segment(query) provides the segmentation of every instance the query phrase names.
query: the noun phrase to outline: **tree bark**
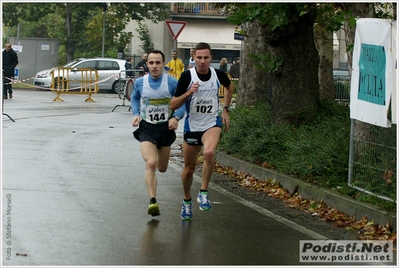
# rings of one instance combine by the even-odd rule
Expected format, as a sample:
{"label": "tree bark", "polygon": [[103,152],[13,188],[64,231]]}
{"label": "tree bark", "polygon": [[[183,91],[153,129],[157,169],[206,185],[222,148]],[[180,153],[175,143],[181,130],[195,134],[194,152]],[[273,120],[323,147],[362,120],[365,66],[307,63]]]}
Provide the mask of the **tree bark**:
{"label": "tree bark", "polygon": [[73,60],[74,58],[74,53],[76,46],[76,44],[72,37],[72,12],[71,8],[73,4],[67,3],[65,4],[66,10],[66,23],[67,35],[66,50],[67,62],[69,62]]}
{"label": "tree bark", "polygon": [[[371,18],[375,17],[374,4],[372,3],[345,3],[344,6],[345,10],[350,11],[358,18]],[[355,121],[354,130],[354,135],[355,139],[369,140],[370,134],[371,125],[360,121]],[[345,41],[347,47],[354,44],[355,38],[356,27],[350,27],[348,23],[345,22],[343,27],[345,32]],[[351,80],[352,69],[353,57],[353,50],[347,52],[348,60],[348,65],[349,83]]]}
{"label": "tree bark", "polygon": [[[246,38],[244,44],[242,66],[239,88],[237,99],[237,105],[251,105],[259,102],[271,105],[272,116],[275,123],[283,122],[290,123],[299,123],[304,120],[314,121],[320,100],[318,77],[318,68],[319,60],[318,53],[315,47],[313,30],[313,26],[315,19],[315,13],[310,12],[306,15],[300,16],[295,8],[295,4],[290,4],[289,16],[292,22],[285,26],[277,28],[273,30],[266,26],[262,25],[258,22],[251,23],[247,23]],[[267,54],[277,59],[283,59],[283,64],[279,67],[278,71],[268,74],[254,66],[255,62],[247,56],[250,52],[256,55]],[[267,91],[271,85],[271,92]]]}
{"label": "tree bark", "polygon": [[315,16],[308,15],[300,16],[294,10],[290,13],[296,17],[293,23],[275,30],[268,32],[267,47],[271,55],[284,60],[283,64],[276,73],[272,73],[272,106],[273,120],[276,122],[284,122],[292,124],[300,123],[303,121],[312,121],[315,119],[320,100],[319,90],[318,75],[319,56],[314,43],[313,25]]}
{"label": "tree bark", "polygon": [[320,26],[321,27],[315,27],[314,31],[315,37],[315,41],[316,47],[318,51],[320,60],[319,65],[319,76],[320,94],[320,98],[323,99],[335,100],[336,95],[336,91],[334,86],[333,71],[333,33],[328,31],[324,29]]}
{"label": "tree bark", "polygon": [[239,89],[237,93],[237,106],[247,106],[254,105],[257,103],[269,103],[270,99],[268,97],[268,74],[254,66],[255,61],[247,55],[251,53],[258,55],[267,52],[266,48],[265,33],[259,22],[255,22],[253,23],[246,23],[246,37],[245,42],[243,42],[241,62],[240,63],[241,73],[246,75],[240,75],[239,85]]}
{"label": "tree bark", "polygon": [[[342,5],[344,5],[344,9],[348,11],[350,11],[358,18],[374,18],[375,16],[374,5],[373,3],[346,3]],[[344,27],[345,34],[345,38],[346,46],[349,47],[349,46],[354,44],[355,37],[356,27],[350,27],[347,22],[344,22],[343,29]],[[349,77],[351,78],[352,67],[353,55],[353,51],[349,51],[347,52],[348,60],[348,69]]]}

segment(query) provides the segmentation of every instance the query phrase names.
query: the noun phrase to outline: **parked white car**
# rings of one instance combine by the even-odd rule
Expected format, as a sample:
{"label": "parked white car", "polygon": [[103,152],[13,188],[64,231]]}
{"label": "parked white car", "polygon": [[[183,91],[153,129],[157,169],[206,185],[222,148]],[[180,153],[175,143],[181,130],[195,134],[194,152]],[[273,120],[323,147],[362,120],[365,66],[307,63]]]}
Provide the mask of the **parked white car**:
{"label": "parked white car", "polygon": [[[47,69],[39,72],[35,75],[34,82],[35,86],[45,88],[50,88],[51,86],[51,78],[50,71],[51,73],[52,69]],[[79,58],[81,59],[77,59],[65,64],[61,67],[68,67],[84,59],[85,58]]]}
{"label": "parked white car", "polygon": [[[64,67],[72,68],[75,69],[69,72],[69,80],[79,80],[81,77],[81,73],[77,68],[89,68],[97,70],[99,76],[98,81],[103,81],[98,84],[99,90],[110,90],[114,93],[120,93],[124,91],[124,84],[119,82],[120,75],[123,79],[126,73],[121,71],[125,70],[125,60],[121,59],[107,58],[90,58],[88,59],[78,59],[64,65]],[[54,78],[55,82],[58,80],[63,78],[61,72],[59,77],[57,70],[57,66],[56,68],[41,71],[37,73],[34,79],[34,84],[39,87],[50,88],[51,86],[51,77],[50,72],[54,69]],[[77,83],[70,82],[69,84],[70,88],[73,88],[80,85]]]}

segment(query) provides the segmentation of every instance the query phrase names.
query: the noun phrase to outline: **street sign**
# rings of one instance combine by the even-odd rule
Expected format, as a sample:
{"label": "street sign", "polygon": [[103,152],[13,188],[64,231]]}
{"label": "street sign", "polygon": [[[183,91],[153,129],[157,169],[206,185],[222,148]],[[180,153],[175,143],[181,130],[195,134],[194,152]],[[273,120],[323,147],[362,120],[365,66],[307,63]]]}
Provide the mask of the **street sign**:
{"label": "street sign", "polygon": [[14,80],[17,80],[18,82],[19,78],[19,67],[15,67],[14,72]]}
{"label": "street sign", "polygon": [[187,23],[188,22],[180,21],[168,21],[167,19],[166,23],[171,33],[172,37],[176,40],[180,34]]}
{"label": "street sign", "polygon": [[244,39],[244,35],[240,34],[236,32],[234,34],[234,40],[239,40],[243,41]]}
{"label": "street sign", "polygon": [[23,48],[23,46],[19,45],[12,45],[13,50],[18,53],[21,53]]}

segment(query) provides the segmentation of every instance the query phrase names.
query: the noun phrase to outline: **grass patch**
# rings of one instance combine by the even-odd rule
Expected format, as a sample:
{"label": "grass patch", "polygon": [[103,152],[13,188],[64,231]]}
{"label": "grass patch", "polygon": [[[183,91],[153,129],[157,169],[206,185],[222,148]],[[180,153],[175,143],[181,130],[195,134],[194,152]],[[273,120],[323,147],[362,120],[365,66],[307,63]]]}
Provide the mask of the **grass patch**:
{"label": "grass patch", "polygon": [[16,83],[12,85],[13,89],[31,89],[36,87],[32,84],[24,83]]}
{"label": "grass patch", "polygon": [[348,165],[349,159],[350,125],[349,107],[344,106],[332,101],[325,101],[318,112],[318,116],[315,122],[295,126],[286,124],[277,125],[272,122],[270,112],[266,105],[260,105],[233,109],[230,113],[230,128],[227,133],[223,133],[218,149],[239,159],[260,165],[323,187],[335,190],[340,193],[362,201],[371,203],[390,210],[396,210],[396,203],[369,197],[348,186]]}

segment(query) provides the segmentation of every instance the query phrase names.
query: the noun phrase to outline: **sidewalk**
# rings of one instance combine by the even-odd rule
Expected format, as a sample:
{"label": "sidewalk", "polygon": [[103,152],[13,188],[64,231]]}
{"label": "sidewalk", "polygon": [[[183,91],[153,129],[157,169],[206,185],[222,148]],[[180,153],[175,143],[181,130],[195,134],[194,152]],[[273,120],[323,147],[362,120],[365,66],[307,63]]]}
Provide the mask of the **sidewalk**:
{"label": "sidewalk", "polygon": [[236,170],[250,174],[262,180],[273,179],[281,182],[279,183],[291,193],[297,185],[298,187],[298,193],[305,198],[312,198],[316,200],[324,200],[329,207],[333,207],[348,215],[355,215],[357,221],[366,215],[369,221],[374,220],[375,223],[383,225],[390,223],[395,231],[397,227],[397,218],[396,214],[388,212],[374,205],[357,201],[328,189],[323,188],[277,172],[273,170],[268,169],[234,158],[219,151],[217,151],[216,158],[220,165],[225,166],[229,166]]}

